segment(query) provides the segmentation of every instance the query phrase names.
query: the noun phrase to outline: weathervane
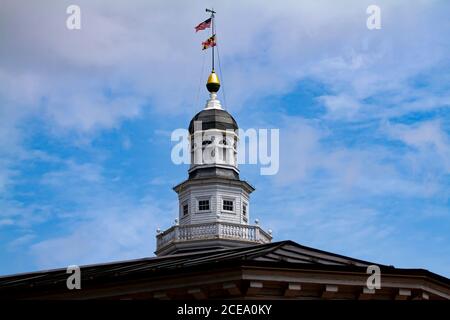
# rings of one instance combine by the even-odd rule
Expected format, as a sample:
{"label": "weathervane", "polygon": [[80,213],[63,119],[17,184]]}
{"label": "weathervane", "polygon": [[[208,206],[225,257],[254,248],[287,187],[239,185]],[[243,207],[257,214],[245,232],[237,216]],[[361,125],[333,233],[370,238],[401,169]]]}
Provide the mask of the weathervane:
{"label": "weathervane", "polygon": [[205,11],[211,14],[209,18],[199,24],[195,28],[196,32],[207,29],[207,28],[211,28],[211,35],[206,41],[202,42],[203,48],[201,49],[205,50],[212,47],[212,70],[207,82],[207,88],[210,93],[217,93],[220,87],[220,82],[218,77],[215,71],[215,55],[214,48],[216,45],[216,38],[214,22],[216,12],[212,9],[207,8]]}

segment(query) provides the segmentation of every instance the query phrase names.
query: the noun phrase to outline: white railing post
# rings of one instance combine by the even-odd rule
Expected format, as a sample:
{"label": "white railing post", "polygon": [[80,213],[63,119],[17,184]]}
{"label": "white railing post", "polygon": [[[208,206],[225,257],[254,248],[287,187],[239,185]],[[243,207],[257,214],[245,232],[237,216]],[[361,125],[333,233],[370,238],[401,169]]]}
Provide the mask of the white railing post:
{"label": "white railing post", "polygon": [[260,230],[258,226],[256,226],[255,229],[255,241],[260,242],[260,232],[259,232]]}
{"label": "white railing post", "polygon": [[177,226],[175,226],[173,232],[174,230],[173,239],[174,241],[178,241],[180,239],[179,232],[179,227]]}

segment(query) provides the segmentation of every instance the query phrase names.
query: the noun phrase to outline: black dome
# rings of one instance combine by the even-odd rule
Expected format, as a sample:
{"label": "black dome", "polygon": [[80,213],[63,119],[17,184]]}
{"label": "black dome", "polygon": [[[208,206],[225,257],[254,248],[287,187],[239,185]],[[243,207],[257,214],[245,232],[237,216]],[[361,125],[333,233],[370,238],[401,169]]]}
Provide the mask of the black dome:
{"label": "black dome", "polygon": [[189,125],[189,131],[191,135],[194,131],[194,121],[202,121],[202,130],[214,129],[225,130],[230,129],[235,130],[239,128],[235,120],[227,111],[219,109],[205,109],[195,115],[191,121]]}

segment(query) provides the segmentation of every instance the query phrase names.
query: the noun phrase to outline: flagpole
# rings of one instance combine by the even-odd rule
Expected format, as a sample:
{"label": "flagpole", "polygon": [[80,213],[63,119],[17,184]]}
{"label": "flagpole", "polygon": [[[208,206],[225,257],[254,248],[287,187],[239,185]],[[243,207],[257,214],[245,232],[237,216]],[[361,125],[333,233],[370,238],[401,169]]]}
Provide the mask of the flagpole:
{"label": "flagpole", "polygon": [[[212,26],[211,30],[212,34],[211,37],[215,36],[215,27],[214,23],[215,15],[216,12],[212,9],[206,9],[206,11],[211,13],[211,26]],[[214,51],[214,46],[212,46],[212,70],[213,72],[215,68]],[[216,41],[215,39],[214,37],[214,41]]]}
{"label": "flagpole", "polygon": [[[212,20],[212,36],[216,35],[215,34],[215,30],[214,19],[215,17],[213,12],[211,16]],[[214,49],[215,49],[213,45],[212,50],[212,71],[214,71]],[[214,41],[216,41],[215,38]]]}

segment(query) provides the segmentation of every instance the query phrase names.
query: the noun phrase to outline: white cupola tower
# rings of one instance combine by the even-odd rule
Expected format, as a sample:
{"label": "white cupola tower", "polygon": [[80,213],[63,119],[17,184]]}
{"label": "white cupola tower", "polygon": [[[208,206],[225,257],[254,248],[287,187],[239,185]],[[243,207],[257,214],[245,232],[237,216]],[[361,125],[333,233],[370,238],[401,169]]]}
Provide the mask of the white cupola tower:
{"label": "white cupola tower", "polygon": [[208,79],[207,86],[210,96],[204,109],[195,115],[190,123],[189,128],[191,147],[191,164],[188,172],[189,178],[173,188],[178,195],[179,203],[179,217],[175,221],[175,225],[162,232],[158,231],[157,238],[157,249],[155,253],[159,256],[183,252],[237,247],[270,242],[272,238],[271,234],[266,232],[260,228],[257,220],[254,225],[250,225],[250,194],[255,190],[247,181],[240,180],[237,162],[238,126],[234,118],[226,111],[222,107],[216,95],[221,85],[217,75],[213,70]]}

